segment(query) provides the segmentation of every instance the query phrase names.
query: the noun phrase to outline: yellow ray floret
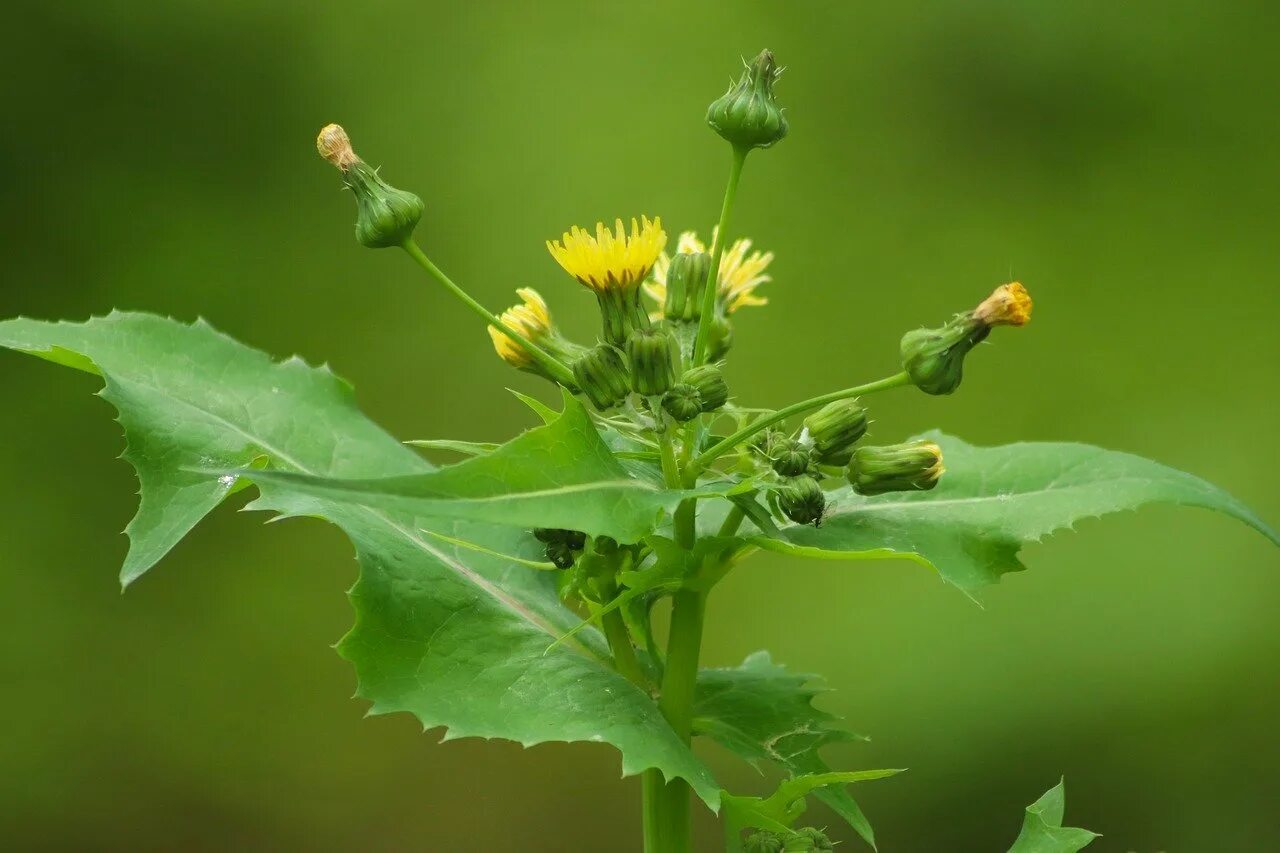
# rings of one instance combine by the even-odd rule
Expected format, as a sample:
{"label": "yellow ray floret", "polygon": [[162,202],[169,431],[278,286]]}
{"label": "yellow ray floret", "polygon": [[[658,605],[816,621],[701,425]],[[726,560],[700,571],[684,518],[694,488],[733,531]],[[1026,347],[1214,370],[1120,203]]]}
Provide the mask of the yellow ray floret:
{"label": "yellow ray floret", "polygon": [[[767,304],[767,299],[754,294],[757,287],[771,280],[765,271],[775,257],[771,252],[751,251],[752,241],[744,238],[734,242],[722,256],[718,276],[718,297],[727,312],[732,313],[743,307]],[[660,303],[666,300],[666,276],[671,258],[664,253],[654,266],[652,279],[645,285],[646,292]],[[705,253],[707,249],[694,232],[683,232],[678,239],[677,253]],[[713,241],[719,236],[713,230]]]}
{"label": "yellow ray floret", "polygon": [[[512,330],[520,334],[533,343],[538,343],[551,332],[552,323],[547,304],[538,292],[531,288],[521,288],[516,291],[524,303],[510,307],[500,315],[501,321]],[[533,361],[526,349],[519,343],[490,325],[488,331],[498,355],[509,364],[518,368],[528,367]]]}
{"label": "yellow ray floret", "polygon": [[646,277],[661,254],[666,242],[666,235],[661,226],[661,218],[650,221],[642,216],[640,222],[633,218],[629,237],[620,218],[615,221],[615,231],[611,233],[603,223],[597,223],[595,236],[575,225],[559,242],[547,241],[547,247],[552,256],[570,275],[592,290],[600,292],[633,288]]}

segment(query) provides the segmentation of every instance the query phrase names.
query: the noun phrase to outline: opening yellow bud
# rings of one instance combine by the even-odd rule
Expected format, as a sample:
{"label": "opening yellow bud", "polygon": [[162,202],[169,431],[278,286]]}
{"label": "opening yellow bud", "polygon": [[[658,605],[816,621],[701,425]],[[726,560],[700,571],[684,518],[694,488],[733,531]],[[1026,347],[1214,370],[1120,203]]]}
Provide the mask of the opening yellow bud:
{"label": "opening yellow bud", "polygon": [[[512,330],[522,335],[528,340],[537,343],[547,336],[551,329],[552,322],[547,304],[538,292],[531,288],[521,288],[516,291],[524,303],[509,308],[500,315],[501,321]],[[491,326],[488,331],[498,355],[509,364],[517,368],[529,367],[534,361],[523,344]]]}
{"label": "opening yellow bud", "polygon": [[323,158],[344,172],[360,161],[354,152],[349,138],[346,132],[340,125],[331,123],[322,128],[317,137],[316,143],[318,151]]}
{"label": "opening yellow bud", "polygon": [[1019,282],[1012,282],[1000,286],[974,310],[973,317],[987,326],[1003,325],[1020,326],[1025,325],[1030,319],[1033,305],[1031,297],[1025,287]]}

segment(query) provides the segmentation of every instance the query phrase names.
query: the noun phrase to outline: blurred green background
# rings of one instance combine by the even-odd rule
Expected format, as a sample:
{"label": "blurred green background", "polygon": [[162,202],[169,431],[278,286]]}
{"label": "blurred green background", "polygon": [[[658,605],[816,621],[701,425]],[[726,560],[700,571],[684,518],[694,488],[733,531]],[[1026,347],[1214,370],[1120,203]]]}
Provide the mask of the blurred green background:
{"label": "blurred green background", "polygon": [[[789,68],[779,87],[792,136],[749,160],[734,229],[777,253],[769,307],[742,313],[728,379],[744,405],[775,405],[892,370],[899,333],[972,305],[995,284],[1016,276],[1037,298],[1035,323],[978,352],[955,399],[900,393],[877,400],[875,436],[890,441],[936,424],[978,443],[1070,438],[1143,453],[1209,478],[1280,523],[1275,477],[1280,339],[1274,332],[1280,280],[1278,6],[1269,0],[1213,2],[513,3],[180,2],[23,3],[7,12],[2,74],[0,315],[82,318],[117,306],[208,320],[267,352],[329,362],[356,385],[364,409],[398,436],[502,440],[531,422],[504,386],[543,391],[496,360],[482,329],[398,253],[363,251],[352,239],[353,205],[311,142],[322,123],[344,122],[364,156],[429,205],[420,235],[436,260],[494,309],[509,304],[514,286],[539,286],[569,330],[593,329],[594,300],[557,270],[542,244],[571,224],[644,212],[706,233],[717,212],[729,155],[701,118],[744,56],[769,46]],[[0,354],[0,444],[4,644],[0,662],[0,846],[12,850],[638,850],[638,781],[618,781],[618,755],[607,747],[435,741],[407,717],[363,719],[350,668],[329,649],[351,622],[343,592],[357,572],[346,540],[317,521],[263,527],[261,517],[221,511],[122,598],[115,579],[136,489],[117,428],[91,380],[18,355]],[[838,687],[820,703],[875,740],[834,751],[839,767],[909,766],[910,773],[860,789],[885,851],[1001,851],[1015,837],[1023,808],[1065,773],[1069,823],[1104,832],[1096,851],[1265,851],[1277,846],[1280,557],[1254,532],[1204,512],[1158,508],[1093,522],[1024,552],[1031,572],[1006,577],[979,609],[925,571],[901,564],[807,564],[770,555],[739,569],[712,603],[705,661],[726,666],[759,648]],[[730,787],[763,792],[770,781],[708,750]],[[812,817],[857,847],[827,812]]]}

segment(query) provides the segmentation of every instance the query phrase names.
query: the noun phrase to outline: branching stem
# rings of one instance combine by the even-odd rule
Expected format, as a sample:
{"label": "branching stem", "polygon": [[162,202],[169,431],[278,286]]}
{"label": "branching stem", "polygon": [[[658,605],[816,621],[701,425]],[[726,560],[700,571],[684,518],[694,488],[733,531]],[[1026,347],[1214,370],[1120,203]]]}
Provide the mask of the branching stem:
{"label": "branching stem", "polygon": [[719,222],[713,237],[712,256],[702,296],[701,313],[693,353],[692,364],[696,366],[705,363],[711,329],[714,319],[718,288],[719,268],[727,235],[731,213],[746,157],[750,149],[734,147],[731,168],[722,205]]}

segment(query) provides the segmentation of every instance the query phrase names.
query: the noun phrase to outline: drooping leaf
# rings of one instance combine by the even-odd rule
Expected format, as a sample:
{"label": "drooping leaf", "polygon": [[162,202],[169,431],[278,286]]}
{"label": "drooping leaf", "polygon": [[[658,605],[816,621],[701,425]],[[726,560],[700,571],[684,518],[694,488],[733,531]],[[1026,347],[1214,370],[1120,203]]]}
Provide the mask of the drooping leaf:
{"label": "drooping leaf", "polygon": [[820,528],[787,526],[782,533],[792,545],[835,551],[869,551],[880,549],[919,554],[936,568],[943,578],[970,595],[998,580],[1003,573],[1024,569],[1017,555],[1023,545],[1073,525],[1079,520],[1153,503],[1177,504],[1217,510],[1244,522],[1280,545],[1280,536],[1240,502],[1222,490],[1197,477],[1134,455],[1073,443],[1020,443],[988,448],[976,447],[953,437],[935,433],[924,436],[941,444],[947,472],[932,491],[892,493],[870,497],[858,496],[846,487],[829,494],[830,511]]}
{"label": "drooping leaf", "polygon": [[[718,803],[718,785],[661,717],[650,697],[613,671],[603,639],[592,629],[548,653],[547,646],[579,620],[557,597],[554,573],[529,569],[499,555],[540,558],[536,541],[514,526],[420,517],[279,489],[266,482],[255,506],[287,516],[314,515],[338,524],[355,544],[362,572],[350,594],[357,621],[338,649],[357,668],[359,696],[371,702],[373,714],[408,710],[428,728],[446,727],[446,737],[504,738],[528,745],[549,741],[597,741],[617,746],[627,775],[655,766],[669,778],[684,777],[709,804]],[[278,364],[199,322],[190,325],[147,315],[117,313],[81,324],[49,323],[23,319],[0,322],[0,345],[100,375],[105,384],[102,395],[118,409],[129,447],[124,457],[137,469],[143,492],[138,518],[130,527],[130,553],[124,576],[127,581],[146,571],[236,485],[194,472],[200,469],[248,466],[265,455],[273,468],[316,477],[368,478],[429,473],[432,466],[359,413],[349,386],[325,369],[311,368],[296,358]],[[496,554],[480,553],[456,542],[477,543]]]}
{"label": "drooping leaf", "polygon": [[1076,853],[1090,844],[1099,835],[1085,829],[1062,826],[1065,806],[1064,782],[1060,780],[1058,784],[1049,790],[1034,803],[1027,807],[1021,832],[1008,853]]}
{"label": "drooping leaf", "polygon": [[550,424],[530,430],[491,452],[433,472],[373,479],[341,479],[291,471],[241,472],[255,481],[329,500],[428,517],[461,519],[495,524],[580,530],[591,536],[609,536],[621,542],[636,542],[654,530],[662,513],[672,511],[684,498],[728,493],[739,486],[730,482],[691,490],[674,490],[630,475],[609,450],[583,406],[566,393],[563,412]]}
{"label": "drooping leaf", "polygon": [[[840,727],[839,719],[814,707],[811,701],[826,689],[814,675],[793,673],[774,663],[766,651],[750,654],[739,667],[701,670],[695,702],[695,732],[710,737],[755,766],[766,760],[797,776],[828,773],[829,768],[820,753],[821,748],[832,743],[866,739]],[[874,833],[866,817],[845,786],[839,785],[821,788],[815,795],[844,819],[874,848]]]}

